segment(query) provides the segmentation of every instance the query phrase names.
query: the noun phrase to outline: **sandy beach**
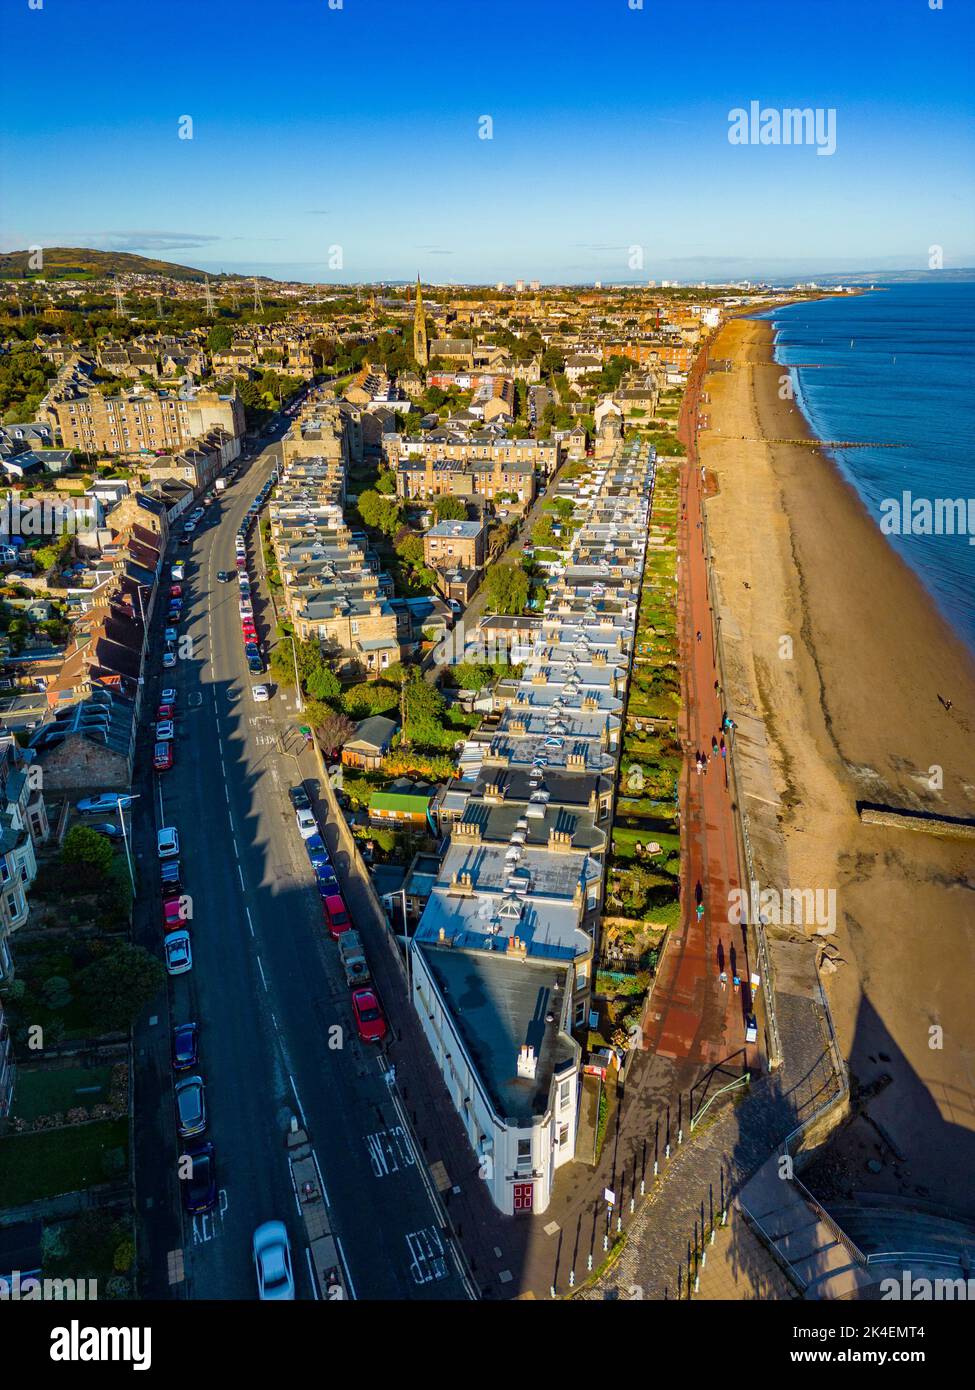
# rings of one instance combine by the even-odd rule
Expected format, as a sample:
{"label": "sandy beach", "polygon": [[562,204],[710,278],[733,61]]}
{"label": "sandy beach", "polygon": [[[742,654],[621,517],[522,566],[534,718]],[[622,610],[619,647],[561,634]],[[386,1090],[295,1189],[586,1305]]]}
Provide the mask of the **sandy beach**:
{"label": "sandy beach", "polygon": [[764,440],[809,438],[804,418],[790,399],[780,399],[781,370],[772,360],[772,327],[766,321],[732,320],[718,333],[710,355],[732,365],[706,377],[708,427],[700,436],[701,459],[709,473],[708,519],[731,658],[727,704],[746,732],[764,725],[772,787],[766,793],[746,780],[748,814],[776,822],[782,853],[757,856],[771,886],[836,892],[836,931],[821,933],[829,957],[823,977],[853,1084],[854,1118],[810,1171],[818,1195],[837,1199],[871,1191],[975,1214],[975,1188],[957,1181],[975,1160],[975,1021],[971,1007],[975,954],[975,846],[969,842],[862,824],[855,803],[865,801],[975,818],[975,659],[940,616],[917,577],[896,555],[831,461],[811,446],[766,444]]}

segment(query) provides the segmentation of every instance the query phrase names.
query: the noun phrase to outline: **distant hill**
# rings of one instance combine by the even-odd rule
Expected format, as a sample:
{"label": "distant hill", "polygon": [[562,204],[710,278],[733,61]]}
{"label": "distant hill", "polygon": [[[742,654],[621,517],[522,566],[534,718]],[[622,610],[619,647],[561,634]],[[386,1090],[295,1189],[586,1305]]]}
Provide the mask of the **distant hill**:
{"label": "distant hill", "polygon": [[[41,278],[46,279],[97,278],[126,273],[165,276],[181,280],[200,281],[204,280],[205,272],[184,266],[124,252],[106,252],[83,248],[58,248],[43,249],[43,271],[32,270],[28,264],[31,252],[24,250],[0,254],[0,278]],[[213,275],[211,279],[218,280],[222,277]]]}

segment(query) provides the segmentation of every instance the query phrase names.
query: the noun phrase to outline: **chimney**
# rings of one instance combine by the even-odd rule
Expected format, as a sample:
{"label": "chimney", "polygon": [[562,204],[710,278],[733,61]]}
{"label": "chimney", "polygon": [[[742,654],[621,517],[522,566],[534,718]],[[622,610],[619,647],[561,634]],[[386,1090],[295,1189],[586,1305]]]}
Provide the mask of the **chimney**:
{"label": "chimney", "polygon": [[533,1047],[526,1044],[520,1048],[517,1064],[517,1074],[520,1079],[534,1080],[536,1076],[537,1059]]}
{"label": "chimney", "polygon": [[506,954],[511,957],[523,960],[527,960],[527,944],[518,935],[513,935],[508,940],[506,948]]}

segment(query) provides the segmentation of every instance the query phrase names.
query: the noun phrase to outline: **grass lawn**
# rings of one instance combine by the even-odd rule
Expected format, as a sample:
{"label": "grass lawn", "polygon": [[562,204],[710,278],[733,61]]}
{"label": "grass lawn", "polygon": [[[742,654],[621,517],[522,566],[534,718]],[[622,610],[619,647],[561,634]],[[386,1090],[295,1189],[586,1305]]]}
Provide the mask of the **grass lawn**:
{"label": "grass lawn", "polygon": [[128,1120],[121,1119],[114,1121],[101,1121],[54,1130],[6,1137],[0,1141],[0,1193],[6,1206],[14,1207],[38,1200],[80,1190],[110,1180],[113,1175],[102,1162],[103,1155],[112,1150],[122,1150],[126,1158],[121,1174],[127,1172],[128,1152]]}
{"label": "grass lawn", "polygon": [[651,841],[660,844],[662,852],[659,856],[641,855],[639,861],[651,864],[655,861],[662,863],[673,853],[679,853],[680,845],[680,837],[678,833],[652,832],[630,829],[614,825],[611,834],[614,860],[622,861],[637,858],[635,847],[637,842],[645,847]]}
{"label": "grass lawn", "polygon": [[87,1069],[78,1067],[48,1068],[32,1071],[21,1069],[18,1073],[12,1114],[16,1118],[31,1120],[82,1106],[90,1108],[107,1100],[111,1077],[111,1068],[106,1066]]}

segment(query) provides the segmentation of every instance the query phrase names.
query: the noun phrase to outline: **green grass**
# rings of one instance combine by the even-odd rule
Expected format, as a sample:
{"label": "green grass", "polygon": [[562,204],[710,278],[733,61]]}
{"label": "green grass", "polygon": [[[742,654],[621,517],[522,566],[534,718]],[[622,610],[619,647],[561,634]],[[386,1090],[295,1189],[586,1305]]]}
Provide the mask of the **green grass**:
{"label": "green grass", "polygon": [[12,1207],[86,1188],[111,1180],[114,1175],[103,1163],[103,1156],[111,1150],[123,1150],[126,1164],[121,1173],[127,1172],[128,1152],[128,1120],[103,1121],[0,1139],[0,1192],[5,1206]]}
{"label": "green grass", "polygon": [[635,846],[638,841],[644,847],[651,841],[661,844],[662,854],[653,856],[645,855],[639,857],[639,862],[645,862],[649,865],[655,863],[664,863],[670,854],[680,852],[680,837],[678,833],[643,831],[614,826],[611,835],[613,846],[613,858],[618,861],[623,861],[637,858]]}
{"label": "green grass", "polygon": [[87,1069],[79,1067],[51,1068],[33,1071],[21,1069],[18,1074],[12,1114],[16,1118],[30,1120],[83,1106],[88,1109],[106,1101],[111,1080],[111,1068],[106,1066]]}

